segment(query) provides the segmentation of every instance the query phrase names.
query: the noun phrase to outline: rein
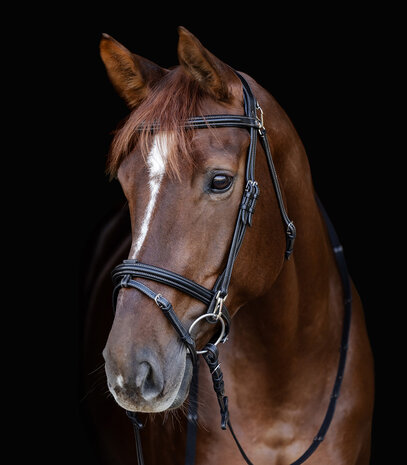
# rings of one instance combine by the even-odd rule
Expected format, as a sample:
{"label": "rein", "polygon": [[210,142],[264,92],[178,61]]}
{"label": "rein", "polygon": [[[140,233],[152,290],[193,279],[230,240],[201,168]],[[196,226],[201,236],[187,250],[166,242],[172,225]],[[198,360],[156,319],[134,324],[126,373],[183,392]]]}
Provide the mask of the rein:
{"label": "rein", "polygon": [[[193,465],[195,461],[197,422],[198,368],[199,364],[198,355],[202,354],[209,368],[220,409],[222,429],[229,429],[247,465],[253,465],[245,453],[234,432],[230,421],[228,407],[228,398],[225,394],[223,376],[218,359],[219,355],[217,344],[226,342],[230,329],[231,319],[225,304],[234,264],[243,241],[247,227],[251,225],[257,199],[260,193],[259,187],[255,179],[255,163],[257,140],[259,136],[268,164],[286,234],[286,243],[285,258],[288,260],[293,251],[296,232],[294,224],[287,215],[263,122],[263,112],[256,100],[246,80],[236,72],[243,85],[244,105],[245,115],[210,115],[188,118],[183,126],[187,129],[195,129],[225,127],[247,128],[250,133],[250,144],[248,150],[245,179],[246,184],[242,197],[227,261],[225,268],[216,281],[212,289],[208,289],[191,280],[169,270],[139,262],[133,259],[125,260],[112,271],[114,287],[112,300],[115,311],[118,294],[121,288],[134,288],[153,300],[173,327],[186,347],[193,365],[193,376],[191,384],[187,434],[186,465]],[[332,224],[318,198],[316,199],[326,224],[342,281],[344,294],[345,312],[339,363],[335,382],[330,401],[323,423],[308,449],[292,465],[300,465],[314,452],[323,440],[331,422],[339,393],[345,367],[351,316],[351,287],[342,248]],[[142,278],[152,280],[172,287],[204,303],[207,307],[207,312],[200,316],[186,329],[177,316],[170,302],[162,295],[153,291],[148,287],[133,278]],[[201,350],[196,349],[195,342],[191,334],[193,327],[203,319],[212,324],[220,323],[221,327],[212,340]],[[140,430],[143,426],[135,412],[126,412],[133,425],[136,443],[138,465],[144,465],[140,436]],[[152,128],[159,129],[159,124]]]}

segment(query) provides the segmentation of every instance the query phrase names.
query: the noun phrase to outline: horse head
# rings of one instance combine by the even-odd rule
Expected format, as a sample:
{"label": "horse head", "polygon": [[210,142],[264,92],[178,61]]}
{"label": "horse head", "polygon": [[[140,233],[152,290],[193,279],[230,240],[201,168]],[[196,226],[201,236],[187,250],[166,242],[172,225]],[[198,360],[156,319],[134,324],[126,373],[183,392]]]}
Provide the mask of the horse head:
{"label": "horse head", "polygon": [[[107,164],[111,175],[118,178],[128,202],[132,228],[132,242],[129,258],[174,272],[211,290],[225,267],[245,184],[246,157],[250,142],[250,133],[246,128],[229,127],[188,130],[182,127],[184,121],[194,116],[222,114],[245,115],[242,83],[234,71],[211,53],[187,29],[179,28],[178,58],[180,65],[167,70],[131,52],[108,35],[104,35],[101,42],[101,55],[112,83],[132,111],[115,136]],[[103,353],[109,388],[119,405],[131,411],[156,412],[179,407],[187,397],[192,374],[192,365],[185,346],[153,300],[133,288],[124,288],[118,294],[115,318]],[[249,301],[265,293],[279,274],[283,264],[286,240],[275,192],[271,184],[265,157],[259,156],[256,165],[256,174],[261,190],[255,217],[239,252],[228,291],[227,304],[231,317]],[[203,303],[169,286],[140,278],[154,293],[163,295],[172,305],[180,322],[187,329],[206,310]],[[199,351],[214,335],[218,327],[202,320],[194,328],[192,336]],[[245,75],[266,115],[276,111],[277,105],[270,95],[249,77]]]}

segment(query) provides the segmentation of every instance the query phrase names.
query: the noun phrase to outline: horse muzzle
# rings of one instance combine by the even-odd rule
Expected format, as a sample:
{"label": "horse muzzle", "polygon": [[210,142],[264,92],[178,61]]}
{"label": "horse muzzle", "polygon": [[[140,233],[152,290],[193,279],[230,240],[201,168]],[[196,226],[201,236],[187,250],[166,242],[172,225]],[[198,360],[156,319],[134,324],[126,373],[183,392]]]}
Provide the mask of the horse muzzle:
{"label": "horse muzzle", "polygon": [[192,362],[186,354],[186,349],[183,346],[176,356],[171,356],[171,360],[163,363],[163,359],[156,354],[153,350],[145,348],[134,353],[129,362],[124,366],[117,361],[109,348],[105,348],[103,353],[105,360],[105,368],[109,390],[118,404],[127,410],[150,413],[162,411],[179,407],[187,397],[192,376]]}

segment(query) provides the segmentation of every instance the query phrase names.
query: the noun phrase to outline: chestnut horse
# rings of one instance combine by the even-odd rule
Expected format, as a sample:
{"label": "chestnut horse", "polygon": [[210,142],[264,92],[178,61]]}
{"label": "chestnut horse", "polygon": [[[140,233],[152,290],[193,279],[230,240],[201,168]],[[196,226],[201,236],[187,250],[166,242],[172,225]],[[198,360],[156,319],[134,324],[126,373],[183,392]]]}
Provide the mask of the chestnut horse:
{"label": "chestnut horse", "polygon": [[[116,402],[87,397],[88,409],[104,464],[136,464],[133,429],[123,410],[141,413],[143,451],[146,465],[183,464],[185,459],[185,416],[192,373],[189,352],[154,300],[131,286],[119,290],[114,320],[110,308],[110,271],[127,255],[131,259],[176,273],[211,290],[226,266],[240,204],[245,187],[246,162],[251,133],[243,127],[210,127],[188,130],[181,125],[190,118],[205,115],[245,115],[243,85],[236,72],[212,54],[186,28],[179,28],[178,54],[180,65],[168,70],[130,52],[107,34],[101,40],[101,55],[113,85],[132,111],[115,136],[108,162],[109,173],[119,179],[130,210],[131,238],[127,235],[127,213],[122,210],[112,219],[100,240],[98,257],[92,275],[97,276],[86,322],[86,368],[95,368],[106,336],[107,340],[103,353],[109,390]],[[218,346],[233,429],[252,464],[292,464],[308,449],[325,418],[337,374],[344,316],[343,286],[329,238],[327,226],[316,200],[306,152],[291,122],[272,96],[248,75],[241,73],[260,105],[284,205],[298,232],[292,257],[285,259],[286,235],[279,203],[262,145],[257,142],[256,180],[261,191],[252,220],[235,261],[226,302],[232,322],[228,341]],[[373,362],[360,299],[352,283],[352,312],[346,363],[336,409],[325,438],[305,462],[310,465],[365,465],[369,463],[373,399]],[[195,464],[221,465],[245,463],[231,435],[220,428],[219,409],[210,374],[203,366],[199,372],[198,422]],[[141,277],[138,281],[171,303],[179,322],[187,329],[207,310],[205,304],[173,287]],[[191,332],[197,350],[202,350],[220,327],[201,320]]]}

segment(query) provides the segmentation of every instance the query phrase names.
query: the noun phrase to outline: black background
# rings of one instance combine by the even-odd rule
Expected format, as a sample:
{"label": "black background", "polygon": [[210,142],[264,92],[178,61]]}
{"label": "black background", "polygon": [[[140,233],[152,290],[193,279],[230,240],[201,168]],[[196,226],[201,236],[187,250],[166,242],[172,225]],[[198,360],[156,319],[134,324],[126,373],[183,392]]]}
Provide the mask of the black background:
{"label": "black background", "polygon": [[[74,25],[67,36],[59,32],[50,36],[67,51],[58,60],[58,72],[64,87],[62,125],[57,124],[66,163],[51,172],[62,172],[63,188],[68,200],[63,201],[62,227],[68,228],[70,247],[67,259],[72,264],[73,298],[68,319],[73,318],[73,332],[66,328],[67,342],[61,344],[68,353],[66,368],[59,368],[70,407],[64,410],[63,420],[57,420],[55,447],[76,463],[92,463],[92,457],[80,418],[77,414],[78,395],[77,365],[81,347],[80,282],[90,238],[111,208],[123,199],[118,182],[109,180],[105,173],[106,157],[114,128],[127,113],[126,107],[113,90],[99,56],[98,46],[102,31],[108,33],[132,51],[168,68],[177,64],[177,26],[182,25],[194,33],[211,52],[236,69],[247,72],[272,94],[288,114],[302,139],[310,161],[314,183],[344,246],[350,272],[364,303],[368,330],[374,353],[376,370],[376,402],[374,422],[372,464],[379,464],[390,444],[392,458],[398,457],[395,447],[394,414],[400,415],[399,409],[390,406],[396,396],[395,387],[401,381],[395,371],[395,360],[400,349],[394,333],[396,309],[400,306],[394,292],[398,250],[402,228],[397,219],[394,167],[390,159],[395,153],[388,143],[391,138],[390,105],[394,105],[394,47],[397,41],[383,26],[389,21],[377,11],[358,15],[345,11],[323,12],[321,18],[311,23],[300,15],[264,13],[260,8],[253,17],[244,11],[233,21],[219,15],[203,20],[197,11],[192,15],[174,14],[175,18],[159,24],[145,17],[135,18],[133,26],[120,29],[75,30]],[[62,89],[57,89],[55,98],[60,99]],[[55,77],[49,87],[54,93]],[[72,374],[67,374],[68,366],[73,366]]]}

